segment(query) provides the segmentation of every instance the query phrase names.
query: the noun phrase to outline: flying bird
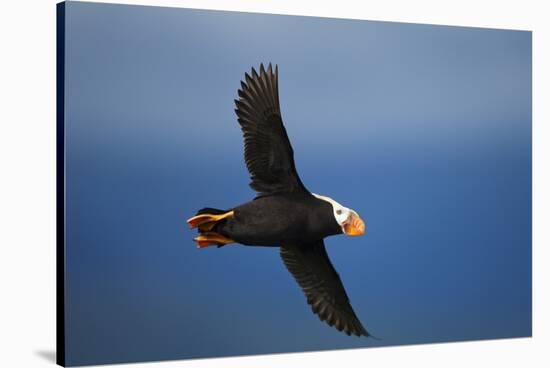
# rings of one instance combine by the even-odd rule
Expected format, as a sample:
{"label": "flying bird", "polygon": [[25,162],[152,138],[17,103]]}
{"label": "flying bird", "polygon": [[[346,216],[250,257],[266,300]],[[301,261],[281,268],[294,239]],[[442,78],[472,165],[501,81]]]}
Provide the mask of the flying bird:
{"label": "flying bird", "polygon": [[250,76],[247,72],[239,90],[235,110],[244,138],[244,156],[251,180],[250,187],[258,193],[253,200],[230,209],[203,208],[187,221],[191,228],[198,228],[199,235],[194,239],[199,248],[215,245],[219,247],[232,243],[254,246],[279,246],[282,260],[303,291],[313,311],[323,321],[348,335],[371,336],[363,326],[354,312],[339,275],[333,267],[325,249],[324,238],[333,235],[342,234],[357,236],[365,233],[365,224],[356,211],[345,207],[329,197],[311,193],[302,183],[295,166],[293,150],[281,117],[278,89],[278,67],[272,68],[271,62],[266,69],[262,63],[258,73],[253,67]]}

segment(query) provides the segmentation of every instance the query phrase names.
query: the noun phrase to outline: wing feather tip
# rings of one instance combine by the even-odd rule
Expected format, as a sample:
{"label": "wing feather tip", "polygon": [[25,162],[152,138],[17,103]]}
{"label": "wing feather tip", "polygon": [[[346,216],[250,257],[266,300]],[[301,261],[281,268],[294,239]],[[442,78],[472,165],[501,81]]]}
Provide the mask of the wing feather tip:
{"label": "wing feather tip", "polygon": [[258,78],[259,77],[257,72],[253,66],[251,69],[251,73],[254,78]]}

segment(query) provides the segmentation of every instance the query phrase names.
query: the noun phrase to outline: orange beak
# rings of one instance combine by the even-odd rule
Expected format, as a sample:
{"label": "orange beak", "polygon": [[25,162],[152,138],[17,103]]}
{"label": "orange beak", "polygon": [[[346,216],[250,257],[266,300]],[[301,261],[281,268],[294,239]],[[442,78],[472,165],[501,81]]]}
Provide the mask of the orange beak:
{"label": "orange beak", "polygon": [[347,221],[344,224],[344,233],[349,236],[357,236],[362,235],[366,233],[365,226],[365,224],[361,218],[356,214],[352,212],[349,217]]}

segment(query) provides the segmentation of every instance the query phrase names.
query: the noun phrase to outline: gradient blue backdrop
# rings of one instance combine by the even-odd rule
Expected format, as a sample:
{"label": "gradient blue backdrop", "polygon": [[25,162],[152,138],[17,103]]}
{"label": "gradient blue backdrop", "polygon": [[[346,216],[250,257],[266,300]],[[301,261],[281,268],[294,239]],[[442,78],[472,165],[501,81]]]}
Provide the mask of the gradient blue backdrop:
{"label": "gradient blue backdrop", "polygon": [[[299,17],[69,2],[66,9],[66,242],[67,363],[80,364],[201,357],[531,336],[531,32]],[[361,238],[332,237],[326,241],[329,254],[341,276],[357,314],[368,329],[383,340],[348,337],[318,321],[279,258],[278,249],[231,246],[198,250],[184,221],[202,206],[228,208],[254,198],[243,161],[242,137],[232,108],[243,72],[268,61],[278,63],[282,111],[302,179],[312,191],[328,195],[359,212],[366,221],[369,234]]]}

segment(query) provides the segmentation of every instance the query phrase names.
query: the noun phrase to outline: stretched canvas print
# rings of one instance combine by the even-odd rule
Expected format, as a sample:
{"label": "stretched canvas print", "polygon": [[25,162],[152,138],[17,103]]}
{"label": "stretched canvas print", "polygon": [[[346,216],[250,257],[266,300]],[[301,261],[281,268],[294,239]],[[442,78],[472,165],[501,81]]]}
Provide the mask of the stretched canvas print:
{"label": "stretched canvas print", "polygon": [[57,5],[58,291],[58,363],[67,366],[432,343],[531,336],[532,302],[531,275],[531,162],[531,32],[489,29],[78,2],[65,2]]}

